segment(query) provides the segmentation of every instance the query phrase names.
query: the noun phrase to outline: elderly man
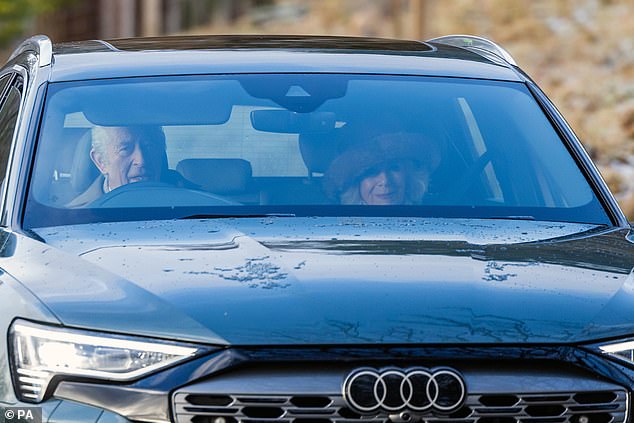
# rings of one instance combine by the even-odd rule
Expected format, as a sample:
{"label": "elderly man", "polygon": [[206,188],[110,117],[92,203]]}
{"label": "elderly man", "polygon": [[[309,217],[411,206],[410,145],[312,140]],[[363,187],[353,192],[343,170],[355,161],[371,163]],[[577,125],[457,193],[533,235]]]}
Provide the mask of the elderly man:
{"label": "elderly man", "polygon": [[90,153],[90,158],[101,173],[88,189],[70,202],[67,207],[82,207],[88,205],[110,191],[125,184],[144,181],[160,181],[166,168],[165,151],[165,135],[160,127],[145,127],[131,126],[129,127],[95,127],[92,131],[92,147]]}

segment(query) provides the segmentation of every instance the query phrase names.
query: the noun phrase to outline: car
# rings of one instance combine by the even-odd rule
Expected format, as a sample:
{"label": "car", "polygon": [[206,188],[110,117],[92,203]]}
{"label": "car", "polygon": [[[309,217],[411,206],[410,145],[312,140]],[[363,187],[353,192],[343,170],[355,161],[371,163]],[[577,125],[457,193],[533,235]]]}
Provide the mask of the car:
{"label": "car", "polygon": [[448,423],[625,423],[632,418],[631,394],[634,387],[634,240],[629,223],[575,134],[548,98],[502,46],[483,38],[461,34],[420,41],[356,37],[243,35],[159,37],[58,43],[39,35],[22,43],[0,71],[0,142],[3,173],[0,238],[0,405],[8,422],[17,410],[37,411],[48,422],[302,423],[407,422]]}

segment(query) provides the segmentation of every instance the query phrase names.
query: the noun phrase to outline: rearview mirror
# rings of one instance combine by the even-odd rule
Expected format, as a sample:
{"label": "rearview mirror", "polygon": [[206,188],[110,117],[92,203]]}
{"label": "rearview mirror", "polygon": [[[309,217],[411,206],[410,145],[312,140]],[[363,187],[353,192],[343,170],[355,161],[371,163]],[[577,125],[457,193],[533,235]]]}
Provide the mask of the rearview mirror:
{"label": "rearview mirror", "polygon": [[251,112],[250,117],[253,128],[260,131],[280,133],[306,133],[325,132],[335,128],[336,118],[335,113],[331,112],[298,113],[293,111],[283,110],[270,109],[266,110],[255,110]]}

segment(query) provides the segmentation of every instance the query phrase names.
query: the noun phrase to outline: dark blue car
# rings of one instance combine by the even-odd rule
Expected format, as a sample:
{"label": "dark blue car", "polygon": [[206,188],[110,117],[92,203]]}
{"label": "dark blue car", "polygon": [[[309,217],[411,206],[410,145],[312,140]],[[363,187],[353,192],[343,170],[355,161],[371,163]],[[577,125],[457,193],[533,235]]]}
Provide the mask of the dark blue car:
{"label": "dark blue car", "polygon": [[539,88],[498,44],[473,36],[449,36],[423,42],[350,37],[232,36],[131,39],[54,44],[42,35],[23,42],[0,72],[0,170],[4,176],[0,209],[0,413],[9,422],[18,408],[39,411],[46,422],[317,423],[391,422],[464,423],[624,423],[630,419],[634,371],[634,247],[629,224],[571,129]]}

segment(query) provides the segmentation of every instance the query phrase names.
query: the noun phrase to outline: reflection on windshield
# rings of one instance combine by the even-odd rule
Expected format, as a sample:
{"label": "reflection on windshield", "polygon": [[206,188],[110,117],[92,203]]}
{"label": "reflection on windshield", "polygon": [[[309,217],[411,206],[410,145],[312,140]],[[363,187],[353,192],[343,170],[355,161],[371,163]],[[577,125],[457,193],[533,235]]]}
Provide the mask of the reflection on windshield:
{"label": "reflection on windshield", "polygon": [[136,78],[51,84],[26,213],[26,227],[46,226],[52,217],[57,225],[79,222],[170,218],[192,216],[332,215],[439,216],[496,217],[529,216],[536,219],[608,224],[609,220],[580,171],[525,86],[519,83],[424,77],[291,74]]}

